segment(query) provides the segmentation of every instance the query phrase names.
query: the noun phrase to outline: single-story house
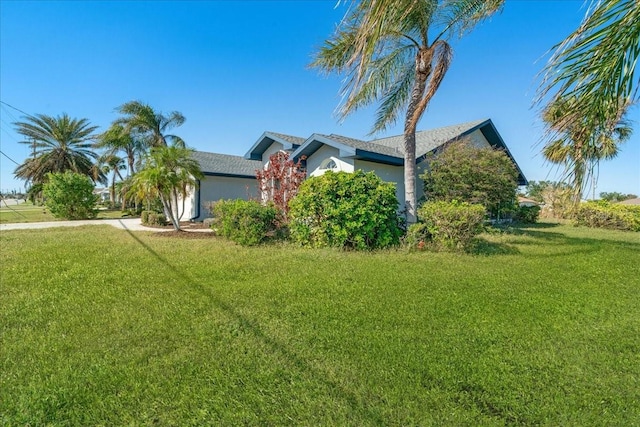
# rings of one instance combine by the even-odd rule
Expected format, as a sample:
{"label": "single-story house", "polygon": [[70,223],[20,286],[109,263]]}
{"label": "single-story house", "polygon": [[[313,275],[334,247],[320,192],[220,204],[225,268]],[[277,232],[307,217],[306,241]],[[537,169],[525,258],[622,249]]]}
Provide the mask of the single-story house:
{"label": "single-story house", "polygon": [[[199,182],[199,186],[186,201],[184,219],[199,221],[209,216],[206,203],[222,199],[259,199],[256,171],[265,167],[271,155],[280,151],[286,151],[294,161],[302,160],[308,176],[318,176],[328,170],[352,172],[356,170],[373,171],[385,181],[395,183],[400,206],[404,206],[404,159],[402,135],[365,141],[334,134],[328,135],[314,133],[308,139],[272,132],[264,132],[243,156],[237,156],[196,151],[193,157],[199,162],[205,177]],[[416,132],[416,171],[417,177],[426,170],[428,154],[436,152],[451,142],[465,138],[478,147],[490,146],[501,149],[511,158],[519,173],[518,185],[527,185],[527,180],[491,120],[487,119],[423,131]],[[422,193],[422,180],[417,179],[417,195]]]}
{"label": "single-story house", "polygon": [[517,202],[520,207],[530,207],[539,206],[542,204],[535,200],[520,196],[517,197]]}
{"label": "single-story house", "polygon": [[633,199],[629,199],[619,202],[619,204],[624,205],[640,205],[640,198],[631,198]]}
{"label": "single-story house", "polygon": [[101,203],[105,203],[110,201],[110,192],[109,188],[100,188],[96,187],[93,191],[93,194],[99,197],[99,202]]}

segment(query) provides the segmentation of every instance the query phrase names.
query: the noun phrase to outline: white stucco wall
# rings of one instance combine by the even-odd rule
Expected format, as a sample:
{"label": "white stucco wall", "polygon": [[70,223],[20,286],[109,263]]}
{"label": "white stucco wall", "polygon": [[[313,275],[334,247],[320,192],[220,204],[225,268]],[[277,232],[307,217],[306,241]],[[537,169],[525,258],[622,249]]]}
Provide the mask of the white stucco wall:
{"label": "white stucco wall", "polygon": [[[258,198],[257,180],[253,178],[225,177],[215,176],[207,176],[201,180],[200,189],[200,216],[195,220],[202,220],[210,216],[208,209],[205,208],[208,202],[230,199],[242,199],[246,200]],[[186,212],[182,220],[189,220],[195,215],[197,207],[193,205],[194,197],[189,197],[187,200]]]}
{"label": "white stucco wall", "polygon": [[336,162],[337,168],[333,170],[337,172],[339,171],[350,172],[350,173],[354,171],[354,160],[349,158],[340,158],[338,149],[324,144],[320,149],[307,158],[306,162],[307,176],[318,176],[323,174],[327,170],[321,169],[321,165],[327,160],[332,159]]}
{"label": "white stucco wall", "polygon": [[262,159],[263,165],[266,165],[269,160],[270,156],[284,149],[283,145],[277,142],[273,142],[265,151],[262,156]]}

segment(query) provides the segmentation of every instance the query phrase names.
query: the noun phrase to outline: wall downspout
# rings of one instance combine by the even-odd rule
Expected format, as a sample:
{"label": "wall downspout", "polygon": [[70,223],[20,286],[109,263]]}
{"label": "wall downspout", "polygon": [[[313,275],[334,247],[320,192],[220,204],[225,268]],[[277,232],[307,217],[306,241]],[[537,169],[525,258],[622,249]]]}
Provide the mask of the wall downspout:
{"label": "wall downspout", "polygon": [[194,196],[194,201],[195,211],[194,215],[191,219],[190,217],[190,222],[193,222],[197,220],[200,216],[200,191],[201,181],[197,179],[196,191],[195,189]]}

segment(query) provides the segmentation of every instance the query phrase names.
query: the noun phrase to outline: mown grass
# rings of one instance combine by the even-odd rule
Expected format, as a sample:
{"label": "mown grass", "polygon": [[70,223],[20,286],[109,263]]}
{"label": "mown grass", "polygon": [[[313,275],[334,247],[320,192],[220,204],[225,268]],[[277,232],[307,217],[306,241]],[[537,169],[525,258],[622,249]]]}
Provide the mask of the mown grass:
{"label": "mown grass", "polygon": [[[7,204],[3,202],[0,206],[0,223],[18,223],[41,222],[59,221],[60,219],[54,217],[45,206],[39,206],[28,203],[24,203],[17,205],[11,204]],[[126,214],[119,210],[100,210],[97,215],[96,219],[121,218]]]}
{"label": "mown grass", "polygon": [[394,251],[362,253],[299,249],[291,246],[244,248],[203,234],[201,239],[182,239],[149,233],[132,233],[107,227],[2,232],[0,306],[0,424],[15,425],[485,425],[640,425],[640,236],[636,234],[545,224],[487,236],[474,255]]}

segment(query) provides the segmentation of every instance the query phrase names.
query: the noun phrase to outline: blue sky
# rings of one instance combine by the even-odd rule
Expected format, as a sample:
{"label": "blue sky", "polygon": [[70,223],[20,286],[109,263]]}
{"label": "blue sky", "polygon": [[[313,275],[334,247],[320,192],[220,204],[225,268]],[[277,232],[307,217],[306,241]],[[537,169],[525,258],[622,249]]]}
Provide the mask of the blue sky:
{"label": "blue sky", "polygon": [[[111,1],[0,1],[0,100],[29,114],[68,115],[88,119],[104,131],[117,116],[113,109],[129,100],[141,100],[164,112],[181,111],[187,118],[185,125],[173,131],[197,150],[243,155],[265,130],[307,137],[315,132],[366,139],[374,119],[374,108],[363,109],[340,123],[333,114],[339,102],[340,77],[322,75],[307,67],[316,48],[330,35],[346,10],[344,5],[336,6],[336,1]],[[548,50],[578,26],[585,12],[583,1],[507,0],[503,11],[462,39],[454,41],[455,56],[449,72],[419,126],[419,130],[486,118],[491,118],[529,180],[557,179],[557,170],[541,159],[539,142],[544,130],[533,103],[539,71],[545,63]],[[600,164],[597,192],[612,191],[640,194],[640,108],[636,107],[630,114],[636,131],[617,159]],[[29,156],[29,146],[17,143],[23,138],[14,132],[12,123],[24,115],[2,103],[0,111],[0,143],[2,152],[19,163]],[[13,180],[14,163],[0,155],[0,187],[4,190],[21,189],[24,182]],[[402,133],[401,121],[379,137]]]}

